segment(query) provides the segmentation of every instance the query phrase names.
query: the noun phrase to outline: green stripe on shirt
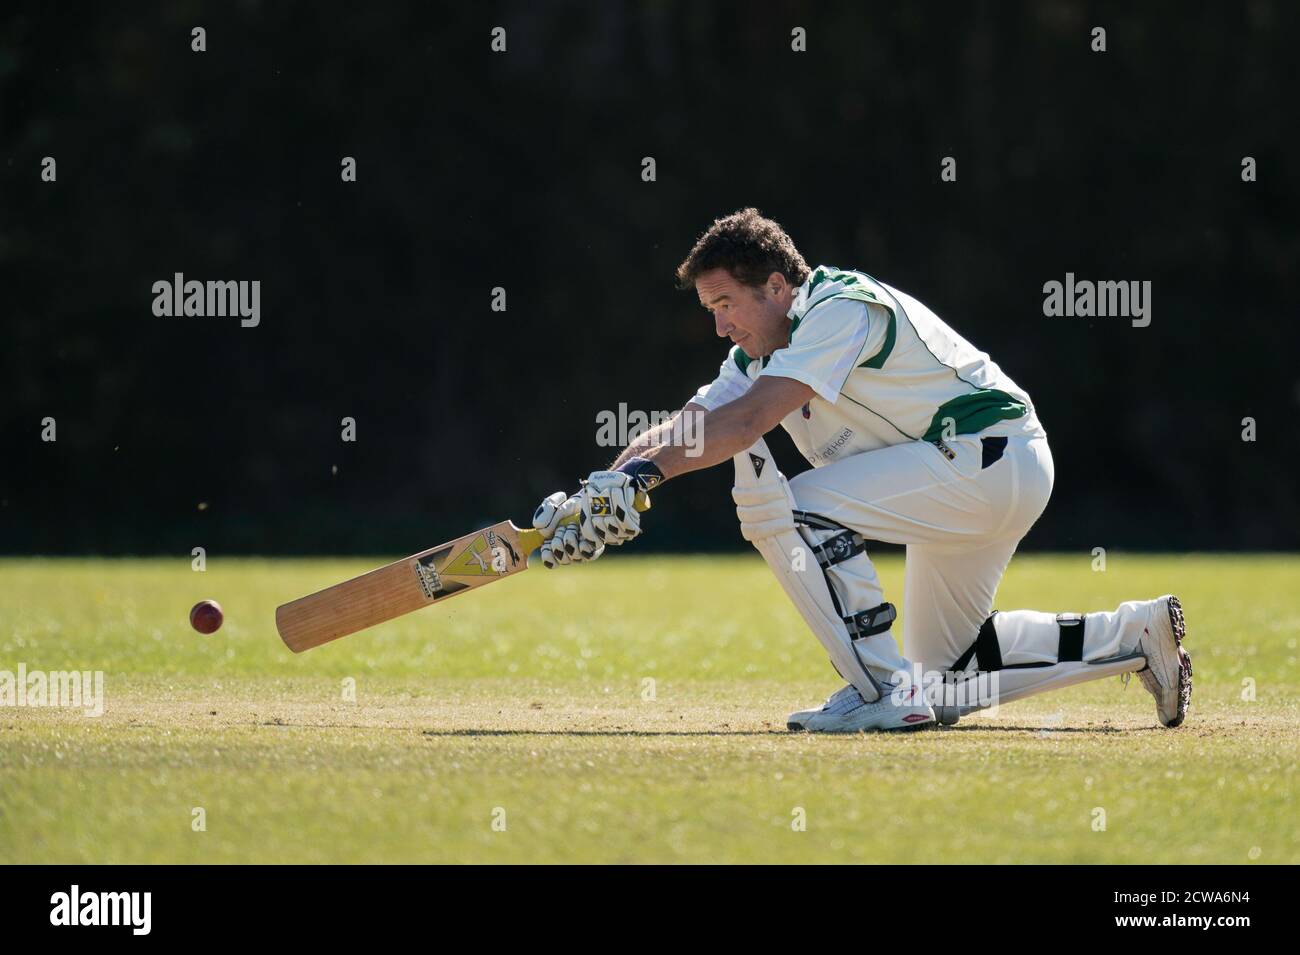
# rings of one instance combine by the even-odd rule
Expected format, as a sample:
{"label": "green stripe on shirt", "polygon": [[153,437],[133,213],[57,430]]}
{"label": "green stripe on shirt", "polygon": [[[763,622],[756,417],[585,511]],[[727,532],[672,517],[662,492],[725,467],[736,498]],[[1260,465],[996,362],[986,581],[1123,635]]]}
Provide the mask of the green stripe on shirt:
{"label": "green stripe on shirt", "polygon": [[738,345],[735,345],[731,351],[731,358],[741,373],[747,376],[747,370],[752,360],[746,355]]}
{"label": "green stripe on shirt", "polygon": [[1005,392],[999,390],[983,389],[951,399],[939,406],[922,440],[932,442],[944,437],[944,419],[952,419],[954,427],[951,435],[970,434],[979,432],[999,421],[1020,418],[1029,412],[1026,405]]}
{"label": "green stripe on shirt", "polygon": [[880,369],[891,353],[894,347],[896,339],[896,318],[890,309],[885,339],[880,350],[871,358],[861,363],[857,367],[861,368]]}

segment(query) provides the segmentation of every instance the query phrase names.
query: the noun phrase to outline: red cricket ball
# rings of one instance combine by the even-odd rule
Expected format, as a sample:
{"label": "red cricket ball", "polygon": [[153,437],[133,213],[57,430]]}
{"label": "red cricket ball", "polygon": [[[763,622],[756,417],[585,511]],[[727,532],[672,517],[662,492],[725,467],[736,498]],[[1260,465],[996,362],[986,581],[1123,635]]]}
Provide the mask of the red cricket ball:
{"label": "red cricket ball", "polygon": [[196,604],[190,611],[190,623],[193,629],[203,634],[210,634],[216,632],[220,627],[223,621],[223,612],[219,604],[213,600],[203,600]]}

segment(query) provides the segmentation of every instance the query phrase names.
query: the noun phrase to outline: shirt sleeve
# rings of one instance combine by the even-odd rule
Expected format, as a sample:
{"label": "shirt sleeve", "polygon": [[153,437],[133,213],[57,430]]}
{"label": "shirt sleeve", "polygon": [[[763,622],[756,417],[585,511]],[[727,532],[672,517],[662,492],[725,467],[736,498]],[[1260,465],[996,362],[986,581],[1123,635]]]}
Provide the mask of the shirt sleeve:
{"label": "shirt sleeve", "polygon": [[775,352],[760,374],[790,378],[807,384],[822,398],[832,404],[836,402],[848,376],[857,364],[874,354],[884,344],[890,312],[886,307],[850,299],[834,299],[813,307],[803,318],[792,336],[791,344]]}
{"label": "shirt sleeve", "polygon": [[748,376],[739,369],[735,359],[736,347],[721,364],[718,375],[712,383],[701,386],[691,401],[702,406],[710,412],[723,405],[735,400],[747,392],[753,382]]}

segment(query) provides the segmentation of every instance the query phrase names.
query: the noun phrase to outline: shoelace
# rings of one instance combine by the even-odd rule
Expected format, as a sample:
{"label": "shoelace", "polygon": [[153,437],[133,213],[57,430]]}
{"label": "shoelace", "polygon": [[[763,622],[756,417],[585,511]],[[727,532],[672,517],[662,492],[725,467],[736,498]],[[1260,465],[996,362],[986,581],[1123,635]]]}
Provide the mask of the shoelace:
{"label": "shoelace", "polygon": [[[836,692],[824,703],[822,708],[826,713],[844,714],[852,711],[860,707],[869,705],[856,689],[850,685]],[[895,688],[895,684],[887,683],[882,683],[882,700],[888,699]]]}
{"label": "shoelace", "polygon": [[828,713],[837,713],[841,714],[849,712],[866,704],[856,689],[851,686],[846,686],[828,698],[823,706],[823,710]]}

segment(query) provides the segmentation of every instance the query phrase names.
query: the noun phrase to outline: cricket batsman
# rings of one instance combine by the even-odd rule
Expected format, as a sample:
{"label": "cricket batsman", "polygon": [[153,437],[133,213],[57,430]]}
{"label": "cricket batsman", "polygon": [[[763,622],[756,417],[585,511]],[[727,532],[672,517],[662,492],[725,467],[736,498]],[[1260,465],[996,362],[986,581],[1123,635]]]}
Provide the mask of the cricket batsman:
{"label": "cricket batsman", "polygon": [[[757,549],[847,684],[819,707],[790,714],[788,728],[815,732],[901,731],[954,722],[972,710],[1103,677],[1137,672],[1166,728],[1182,724],[1190,700],[1192,672],[1180,602],[1173,595],[1124,603],[1111,612],[1081,614],[992,609],[998,585],[1017,546],[1049,502],[1054,472],[1047,437],[1029,396],[990,359],[915,298],[860,271],[808,265],[781,226],[750,207],[713,222],[677,269],[678,287],[692,289],[731,348],[717,374],[673,418],[635,439],[607,469],[590,473],[578,494],[553,493],[535,510],[534,525],[546,539],[540,554],[546,567],[589,561],[641,534],[635,496],[689,471],[734,461],[734,497],[741,532]],[[906,545],[901,654],[895,637],[896,607],[886,601],[866,541]],[[778,470],[762,437],[780,423],[813,468],[788,480]],[[996,699],[972,690],[996,677]],[[673,440],[689,427],[699,430],[700,441]]]}

